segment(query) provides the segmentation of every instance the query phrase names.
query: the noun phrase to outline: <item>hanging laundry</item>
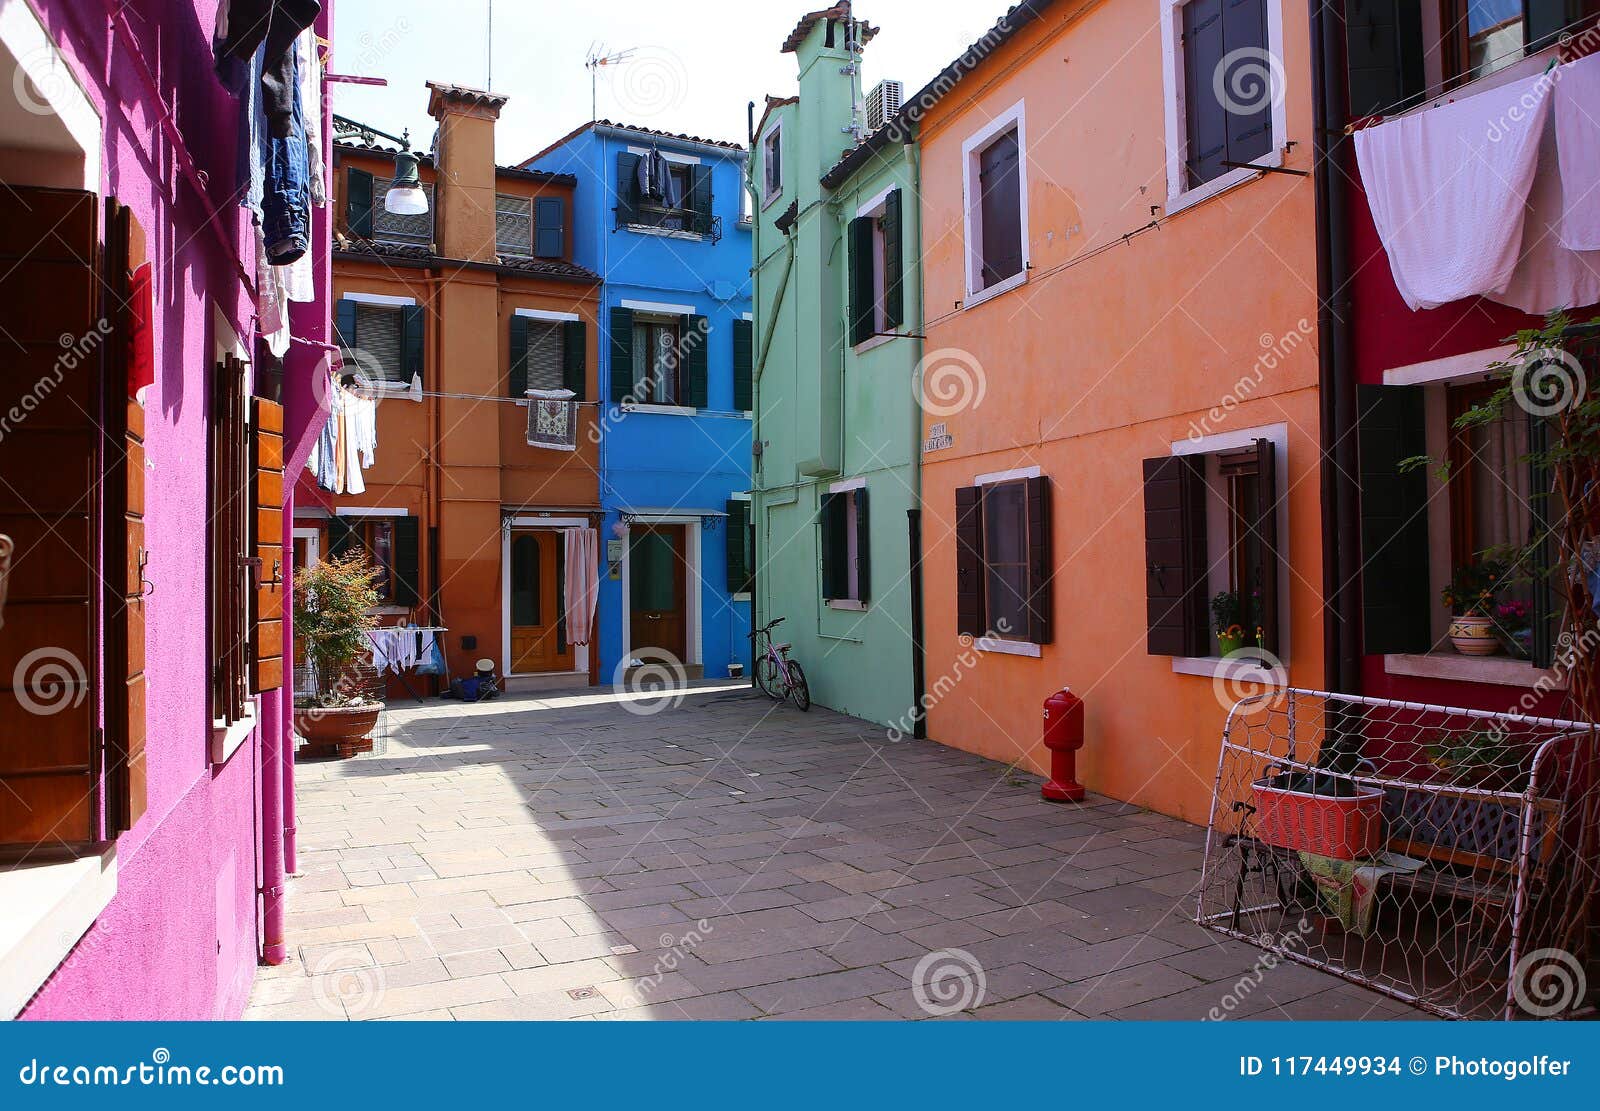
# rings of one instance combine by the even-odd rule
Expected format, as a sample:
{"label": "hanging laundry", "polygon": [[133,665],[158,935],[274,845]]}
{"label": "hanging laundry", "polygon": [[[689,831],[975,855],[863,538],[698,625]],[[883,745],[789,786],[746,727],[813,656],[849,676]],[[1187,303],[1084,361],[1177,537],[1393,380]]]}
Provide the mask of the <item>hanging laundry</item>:
{"label": "hanging laundry", "polygon": [[1540,317],[1551,311],[1600,303],[1600,251],[1575,251],[1564,245],[1563,228],[1564,192],[1600,187],[1593,177],[1579,183],[1566,178],[1559,166],[1557,122],[1553,111],[1541,138],[1538,170],[1529,195],[1519,261],[1504,290],[1489,294],[1490,299]]}
{"label": "hanging laundry", "polygon": [[288,133],[283,136],[269,135],[266,144],[262,207],[262,222],[269,260],[275,265],[288,265],[304,255],[309,245],[309,192],[307,184],[306,140],[298,87],[294,80],[296,65],[295,51],[290,50],[287,55],[287,68],[291,81],[286,94],[289,107]]}
{"label": "hanging laundry", "polygon": [[574,451],[576,447],[577,408],[572,390],[526,390],[528,401],[527,443],[531,446],[557,450]]}
{"label": "hanging laundry", "polygon": [[1506,289],[1519,260],[1527,201],[1538,165],[1540,140],[1550,108],[1550,80],[1544,74],[1488,90],[1471,97],[1360,130],[1355,135],[1357,159],[1372,214],[1399,292],[1413,310],[1434,307],[1467,297],[1496,294]]}
{"label": "hanging laundry", "polygon": [[213,45],[220,76],[226,60],[240,60],[260,55],[261,65],[257,74],[270,136],[280,139],[290,137],[292,102],[291,93],[296,81],[291,65],[285,64],[286,56],[292,59],[296,38],[313,24],[321,9],[320,0],[229,0],[218,14]]}
{"label": "hanging laundry", "polygon": [[129,332],[127,340],[128,384],[129,396],[143,402],[142,391],[153,384],[155,375],[153,269],[151,264],[146,262],[136,268],[130,277],[128,314]]}
{"label": "hanging laundry", "polygon": [[660,200],[662,196],[660,181],[656,168],[656,160],[660,157],[657,151],[652,151],[640,157],[637,169],[637,193],[640,201]]}
{"label": "hanging laundry", "polygon": [[371,467],[375,461],[376,435],[376,400],[370,393],[346,390],[346,411],[349,416],[349,428],[354,448],[359,454],[362,467]]}
{"label": "hanging laundry", "polygon": [[[314,29],[308,27],[295,41],[301,106],[307,152],[307,183],[312,204],[319,207],[327,206],[326,170],[322,152],[323,84],[322,68],[316,48],[316,35]],[[312,300],[310,296],[298,297],[291,285],[291,300]],[[310,267],[308,262],[306,268],[308,279]]]}
{"label": "hanging laundry", "polygon": [[1554,90],[1554,113],[1562,196],[1560,236],[1563,245],[1573,251],[1600,251],[1600,118],[1600,55],[1591,55],[1560,67]]}

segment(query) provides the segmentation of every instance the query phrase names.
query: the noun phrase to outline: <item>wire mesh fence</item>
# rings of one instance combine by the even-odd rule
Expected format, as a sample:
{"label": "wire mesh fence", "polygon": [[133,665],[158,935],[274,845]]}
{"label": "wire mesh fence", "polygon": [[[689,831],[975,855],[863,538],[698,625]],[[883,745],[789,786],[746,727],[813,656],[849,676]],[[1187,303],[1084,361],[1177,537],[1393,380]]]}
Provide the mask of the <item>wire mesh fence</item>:
{"label": "wire mesh fence", "polygon": [[1587,723],[1278,688],[1242,700],[1230,712],[1223,738],[1207,839],[1197,919],[1201,924],[1452,1018],[1592,1017],[1600,920],[1600,735]]}

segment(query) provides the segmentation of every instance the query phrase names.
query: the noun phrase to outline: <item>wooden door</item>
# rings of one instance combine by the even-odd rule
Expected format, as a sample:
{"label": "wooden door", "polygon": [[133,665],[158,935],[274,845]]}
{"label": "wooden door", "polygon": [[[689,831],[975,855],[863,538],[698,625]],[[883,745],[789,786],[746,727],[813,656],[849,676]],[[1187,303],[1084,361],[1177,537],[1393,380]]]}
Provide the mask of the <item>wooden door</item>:
{"label": "wooden door", "polygon": [[669,652],[680,661],[686,661],[686,537],[682,525],[635,525],[630,532],[629,565],[630,595],[630,652],[637,656],[641,649],[653,648]]}
{"label": "wooden door", "polygon": [[525,530],[511,532],[509,573],[510,578],[511,674],[519,674],[573,670],[572,646],[566,640],[564,588],[564,547],[560,533],[550,530]]}

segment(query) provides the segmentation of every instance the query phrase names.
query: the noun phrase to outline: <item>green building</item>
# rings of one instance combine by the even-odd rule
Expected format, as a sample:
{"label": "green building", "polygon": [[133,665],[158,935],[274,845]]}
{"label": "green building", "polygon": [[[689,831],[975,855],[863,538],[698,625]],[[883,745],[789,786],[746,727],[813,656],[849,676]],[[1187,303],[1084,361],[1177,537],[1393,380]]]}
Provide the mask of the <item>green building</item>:
{"label": "green building", "polygon": [[755,462],[751,512],[757,558],[755,621],[787,618],[776,634],[805,668],[816,703],[914,734],[920,693],[919,468],[921,417],[913,382],[922,351],[917,148],[912,127],[896,114],[898,86],[887,83],[865,93],[860,74],[862,51],[875,32],[843,3],[803,18],[782,47],[799,61],[798,97],[768,100],[750,163],[754,214]]}

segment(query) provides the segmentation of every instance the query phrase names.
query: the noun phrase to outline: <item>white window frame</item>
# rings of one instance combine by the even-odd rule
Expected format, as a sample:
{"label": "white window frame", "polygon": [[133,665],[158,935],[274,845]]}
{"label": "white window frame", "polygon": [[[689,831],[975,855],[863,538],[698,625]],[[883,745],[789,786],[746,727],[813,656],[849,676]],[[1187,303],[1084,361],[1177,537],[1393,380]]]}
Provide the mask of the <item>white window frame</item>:
{"label": "white window frame", "polygon": [[[1182,44],[1182,8],[1193,0],[1161,0],[1161,19],[1167,180],[1168,193],[1164,211],[1170,216],[1263,174],[1263,170],[1243,167],[1232,169],[1212,180],[1191,189],[1186,184],[1187,128],[1184,59]],[[1286,88],[1274,97],[1271,109],[1272,144],[1270,150],[1255,164],[1264,168],[1275,168],[1283,165],[1283,147],[1287,141]],[[1287,67],[1281,64],[1284,54],[1283,19],[1280,0],[1265,0],[1268,23],[1268,51],[1281,62],[1276,72],[1287,82]]]}
{"label": "white window frame", "polygon": [[[374,308],[400,310],[418,305],[416,299],[410,296],[381,294],[351,291],[340,294],[337,300],[347,300]],[[372,390],[381,393],[408,394],[412,388],[410,380],[404,383],[384,378],[370,383]]]}
{"label": "white window frame", "polygon": [[[963,181],[962,186],[963,226],[965,241],[965,295],[962,307],[967,310],[1026,283],[1031,265],[1029,230],[1028,154],[1025,109],[1025,100],[1019,100],[965,139],[962,146]],[[978,192],[980,155],[998,138],[1014,128],[1017,134],[1019,166],[1019,214],[1022,266],[1018,273],[987,287],[981,286],[982,266],[982,230],[980,198]]]}
{"label": "white window frame", "polygon": [[[1004,636],[984,636],[975,640],[972,645],[982,652],[1023,656],[1037,658],[1042,654],[1041,645],[1026,639],[1025,635],[1020,639]],[[1001,484],[1041,477],[1042,471],[1038,465],[977,475],[973,480],[973,487]],[[985,557],[983,571],[987,572],[987,562]],[[987,613],[983,616],[987,624]]]}
{"label": "white window frame", "polygon": [[855,214],[857,218],[870,218],[874,220],[872,240],[873,248],[873,335],[853,346],[853,351],[859,355],[899,337],[887,333],[885,273],[885,249],[883,229],[876,221],[884,214],[888,196],[897,189],[898,185],[890,185],[859,206]]}
{"label": "white window frame", "polygon": [[[1289,522],[1288,426],[1286,422],[1171,442],[1172,456],[1213,455],[1251,447],[1257,440],[1266,439],[1275,444],[1276,522],[1278,540],[1277,607],[1278,627],[1276,657],[1284,667],[1269,669],[1248,660],[1226,659],[1216,655],[1196,657],[1171,657],[1172,672],[1216,678],[1255,679],[1286,686],[1291,647],[1290,595],[1293,577],[1288,556]],[[1214,481],[1215,460],[1206,468],[1207,492],[1207,567],[1212,574],[1227,567],[1226,493]],[[1207,643],[1214,643],[1209,614],[1209,600],[1219,587],[1217,578],[1208,578]]]}
{"label": "white window frame", "polygon": [[[762,208],[765,208],[782,196],[784,190],[783,177],[783,127],[782,120],[773,122],[762,135],[758,149],[760,154]],[[774,145],[777,155],[778,166],[777,181],[775,187],[771,184],[769,170],[771,160],[769,156],[769,145]]]}

